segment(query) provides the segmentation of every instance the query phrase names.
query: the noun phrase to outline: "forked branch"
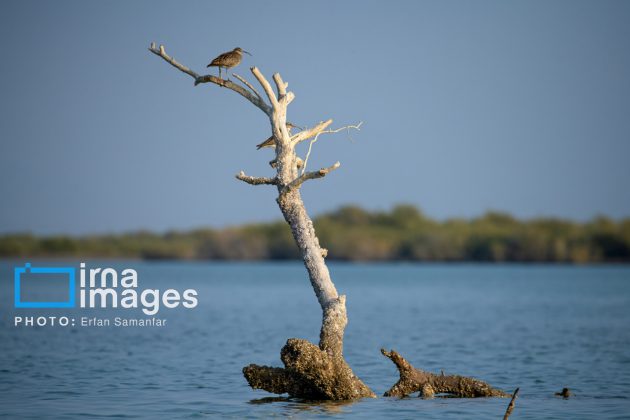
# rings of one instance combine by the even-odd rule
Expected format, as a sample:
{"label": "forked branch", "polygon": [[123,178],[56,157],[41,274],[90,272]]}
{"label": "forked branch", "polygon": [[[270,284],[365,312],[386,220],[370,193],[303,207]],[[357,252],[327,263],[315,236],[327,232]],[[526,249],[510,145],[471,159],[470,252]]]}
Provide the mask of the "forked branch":
{"label": "forked branch", "polygon": [[278,101],[276,96],[270,84],[264,76],[256,67],[252,67],[250,70],[263,88],[274,110],[278,108]]}
{"label": "forked branch", "polygon": [[327,175],[327,174],[340,167],[340,163],[338,160],[336,163],[326,168],[321,168],[320,170],[308,172],[304,173],[297,178],[285,187],[283,193],[291,189],[299,188],[305,181],[315,179],[321,178]]}
{"label": "forked branch", "polygon": [[362,123],[361,121],[356,125],[350,125],[346,126],[336,129],[319,131],[315,136],[310,142],[302,167],[302,174],[306,173],[306,169],[308,162],[312,149],[313,144],[316,142],[321,134],[330,133],[337,133],[343,130],[348,130],[353,129],[360,130]]}
{"label": "forked branch", "polygon": [[315,136],[319,133],[325,130],[334,121],[330,118],[329,120],[320,122],[315,127],[305,129],[301,131],[292,137],[291,140],[296,145],[301,142]]}
{"label": "forked branch", "polygon": [[277,87],[278,93],[278,99],[279,103],[285,107],[285,108],[292,102],[295,97],[292,91],[287,93],[288,83],[283,81],[279,73],[275,73],[273,76],[274,81]]}
{"label": "forked branch", "polygon": [[249,88],[262,102],[263,100],[261,96],[252,84],[250,83],[245,79],[237,74],[233,73],[232,75],[235,77]]}
{"label": "forked branch", "polygon": [[[260,109],[267,115],[271,115],[272,109],[260,96],[233,82],[229,80],[225,80],[213,75],[200,75],[177,61],[166,53],[163,44],[156,48],[156,43],[152,43],[148,50],[157,55],[176,68],[192,77],[195,81],[195,86],[202,83],[212,83],[229,89],[239,94],[244,97]],[[251,70],[257,78],[256,73],[257,71],[260,76],[262,76],[254,66]]]}
{"label": "forked branch", "polygon": [[149,48],[149,52],[150,51],[157,55],[161,57],[170,64],[184,73],[188,74],[196,80],[201,76],[182,64],[178,62],[172,57],[167,54],[163,45],[160,45],[159,48],[160,49],[156,48],[156,44],[153,42]]}
{"label": "forked branch", "polygon": [[286,89],[288,88],[288,83],[284,82],[281,77],[279,73],[275,73],[273,76],[273,79],[277,87],[278,93],[278,98],[280,98],[286,95],[287,93]]}

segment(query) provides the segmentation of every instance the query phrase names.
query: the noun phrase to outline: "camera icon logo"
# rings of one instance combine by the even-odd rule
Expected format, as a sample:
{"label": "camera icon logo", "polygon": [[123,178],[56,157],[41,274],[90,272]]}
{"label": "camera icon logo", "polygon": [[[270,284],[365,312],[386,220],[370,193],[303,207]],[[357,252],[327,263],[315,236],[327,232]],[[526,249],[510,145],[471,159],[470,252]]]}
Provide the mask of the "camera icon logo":
{"label": "camera icon logo", "polygon": [[[30,263],[26,263],[23,267],[14,267],[14,306],[17,308],[71,308],[75,307],[75,267],[32,267]],[[30,298],[23,299],[24,295],[30,296],[36,295],[38,291],[48,292],[55,296],[55,300],[42,300]],[[26,276],[29,278],[28,284],[24,285]],[[57,284],[61,278],[62,284],[58,288]],[[56,298],[68,296],[65,300]],[[67,284],[67,294],[66,290],[65,284]],[[31,280],[36,278],[36,282]]]}

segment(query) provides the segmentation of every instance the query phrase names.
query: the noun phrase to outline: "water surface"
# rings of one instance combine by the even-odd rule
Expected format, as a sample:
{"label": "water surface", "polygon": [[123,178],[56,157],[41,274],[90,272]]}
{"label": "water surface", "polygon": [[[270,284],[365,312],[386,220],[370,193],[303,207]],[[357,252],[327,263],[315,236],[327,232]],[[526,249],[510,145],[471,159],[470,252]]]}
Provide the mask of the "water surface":
{"label": "water surface", "polygon": [[[250,390],[240,369],[250,363],[280,365],[279,352],[288,337],[318,340],[321,313],[301,263],[198,263],[88,262],[88,266],[134,267],[139,273],[139,289],[195,288],[199,294],[199,305],[193,309],[161,309],[158,316],[168,320],[163,328],[78,327],[13,327],[14,315],[40,313],[48,315],[141,317],[137,311],[108,309],[14,310],[12,261],[0,265],[0,418],[90,418],[259,418],[280,417],[303,418],[501,418],[509,401],[505,399],[368,399],[357,402],[317,404],[277,398],[267,392]],[[491,265],[331,264],[331,271],[339,292],[347,295],[349,322],[346,332],[345,355],[353,369],[379,396],[399,379],[394,365],[379,353],[381,347],[396,349],[417,367],[432,371],[475,376],[511,393],[516,386],[522,388],[512,419],[570,418],[630,418],[630,268],[610,266],[596,267]],[[552,395],[567,385],[576,395],[567,401]]]}

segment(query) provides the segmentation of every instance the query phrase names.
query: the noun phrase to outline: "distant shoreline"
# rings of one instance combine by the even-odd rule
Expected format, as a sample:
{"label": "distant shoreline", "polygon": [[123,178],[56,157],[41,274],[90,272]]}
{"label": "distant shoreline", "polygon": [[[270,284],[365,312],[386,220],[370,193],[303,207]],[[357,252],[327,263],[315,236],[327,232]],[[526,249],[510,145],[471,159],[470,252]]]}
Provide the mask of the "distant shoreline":
{"label": "distant shoreline", "polygon": [[[602,216],[587,222],[577,222],[556,218],[542,218],[519,220],[505,213],[490,212],[478,218],[437,221],[426,216],[414,206],[400,205],[387,212],[370,212],[354,206],[347,206],[314,218],[314,224],[322,246],[328,250],[328,261],[370,262],[492,263],[630,264],[630,218],[615,220]],[[71,236],[64,235],[38,236],[26,233],[0,235],[0,258],[59,259],[65,258],[100,259],[126,259],[156,261],[282,261],[299,260],[299,254],[287,225],[283,220],[218,229],[205,228],[182,232],[172,231],[161,234],[143,231],[130,233]]]}
{"label": "distant shoreline", "polygon": [[[533,268],[540,267],[567,267],[601,268],[630,267],[630,262],[587,262],[583,263],[565,262],[551,262],[533,261],[529,262],[507,261],[430,261],[408,260],[349,260],[329,259],[328,263],[331,268],[337,265],[360,266],[389,266],[398,265],[403,266],[408,265],[412,266],[441,267],[445,266],[454,267],[478,266],[509,267],[529,267]],[[262,265],[267,264],[288,265],[297,264],[302,266],[304,261],[297,259],[235,260],[219,259],[146,259],[127,257],[114,258],[93,256],[85,257],[78,255],[71,256],[58,256],[50,257],[46,256],[26,257],[0,257],[0,263],[21,263],[25,261],[39,263],[65,263],[69,260],[95,263],[104,262],[113,263],[134,262],[156,264],[174,264],[185,263],[202,265],[207,264],[241,264]]]}

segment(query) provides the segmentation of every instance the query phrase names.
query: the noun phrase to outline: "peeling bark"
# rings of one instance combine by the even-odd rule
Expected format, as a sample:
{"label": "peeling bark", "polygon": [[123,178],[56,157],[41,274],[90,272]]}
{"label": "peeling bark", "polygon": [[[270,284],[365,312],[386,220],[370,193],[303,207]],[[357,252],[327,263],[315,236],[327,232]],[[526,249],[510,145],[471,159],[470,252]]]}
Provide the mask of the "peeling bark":
{"label": "peeling bark", "polygon": [[509,395],[500,390],[493,388],[488,384],[482,381],[472,378],[455,375],[433,374],[416,368],[394,350],[388,351],[381,349],[381,353],[392,361],[396,366],[399,371],[400,378],[398,382],[387,391],[385,392],[384,396],[390,397],[404,397],[416,392],[420,392],[419,396],[426,398],[431,398],[436,394],[440,394],[444,393],[463,398],[488,397],[508,397]]}

